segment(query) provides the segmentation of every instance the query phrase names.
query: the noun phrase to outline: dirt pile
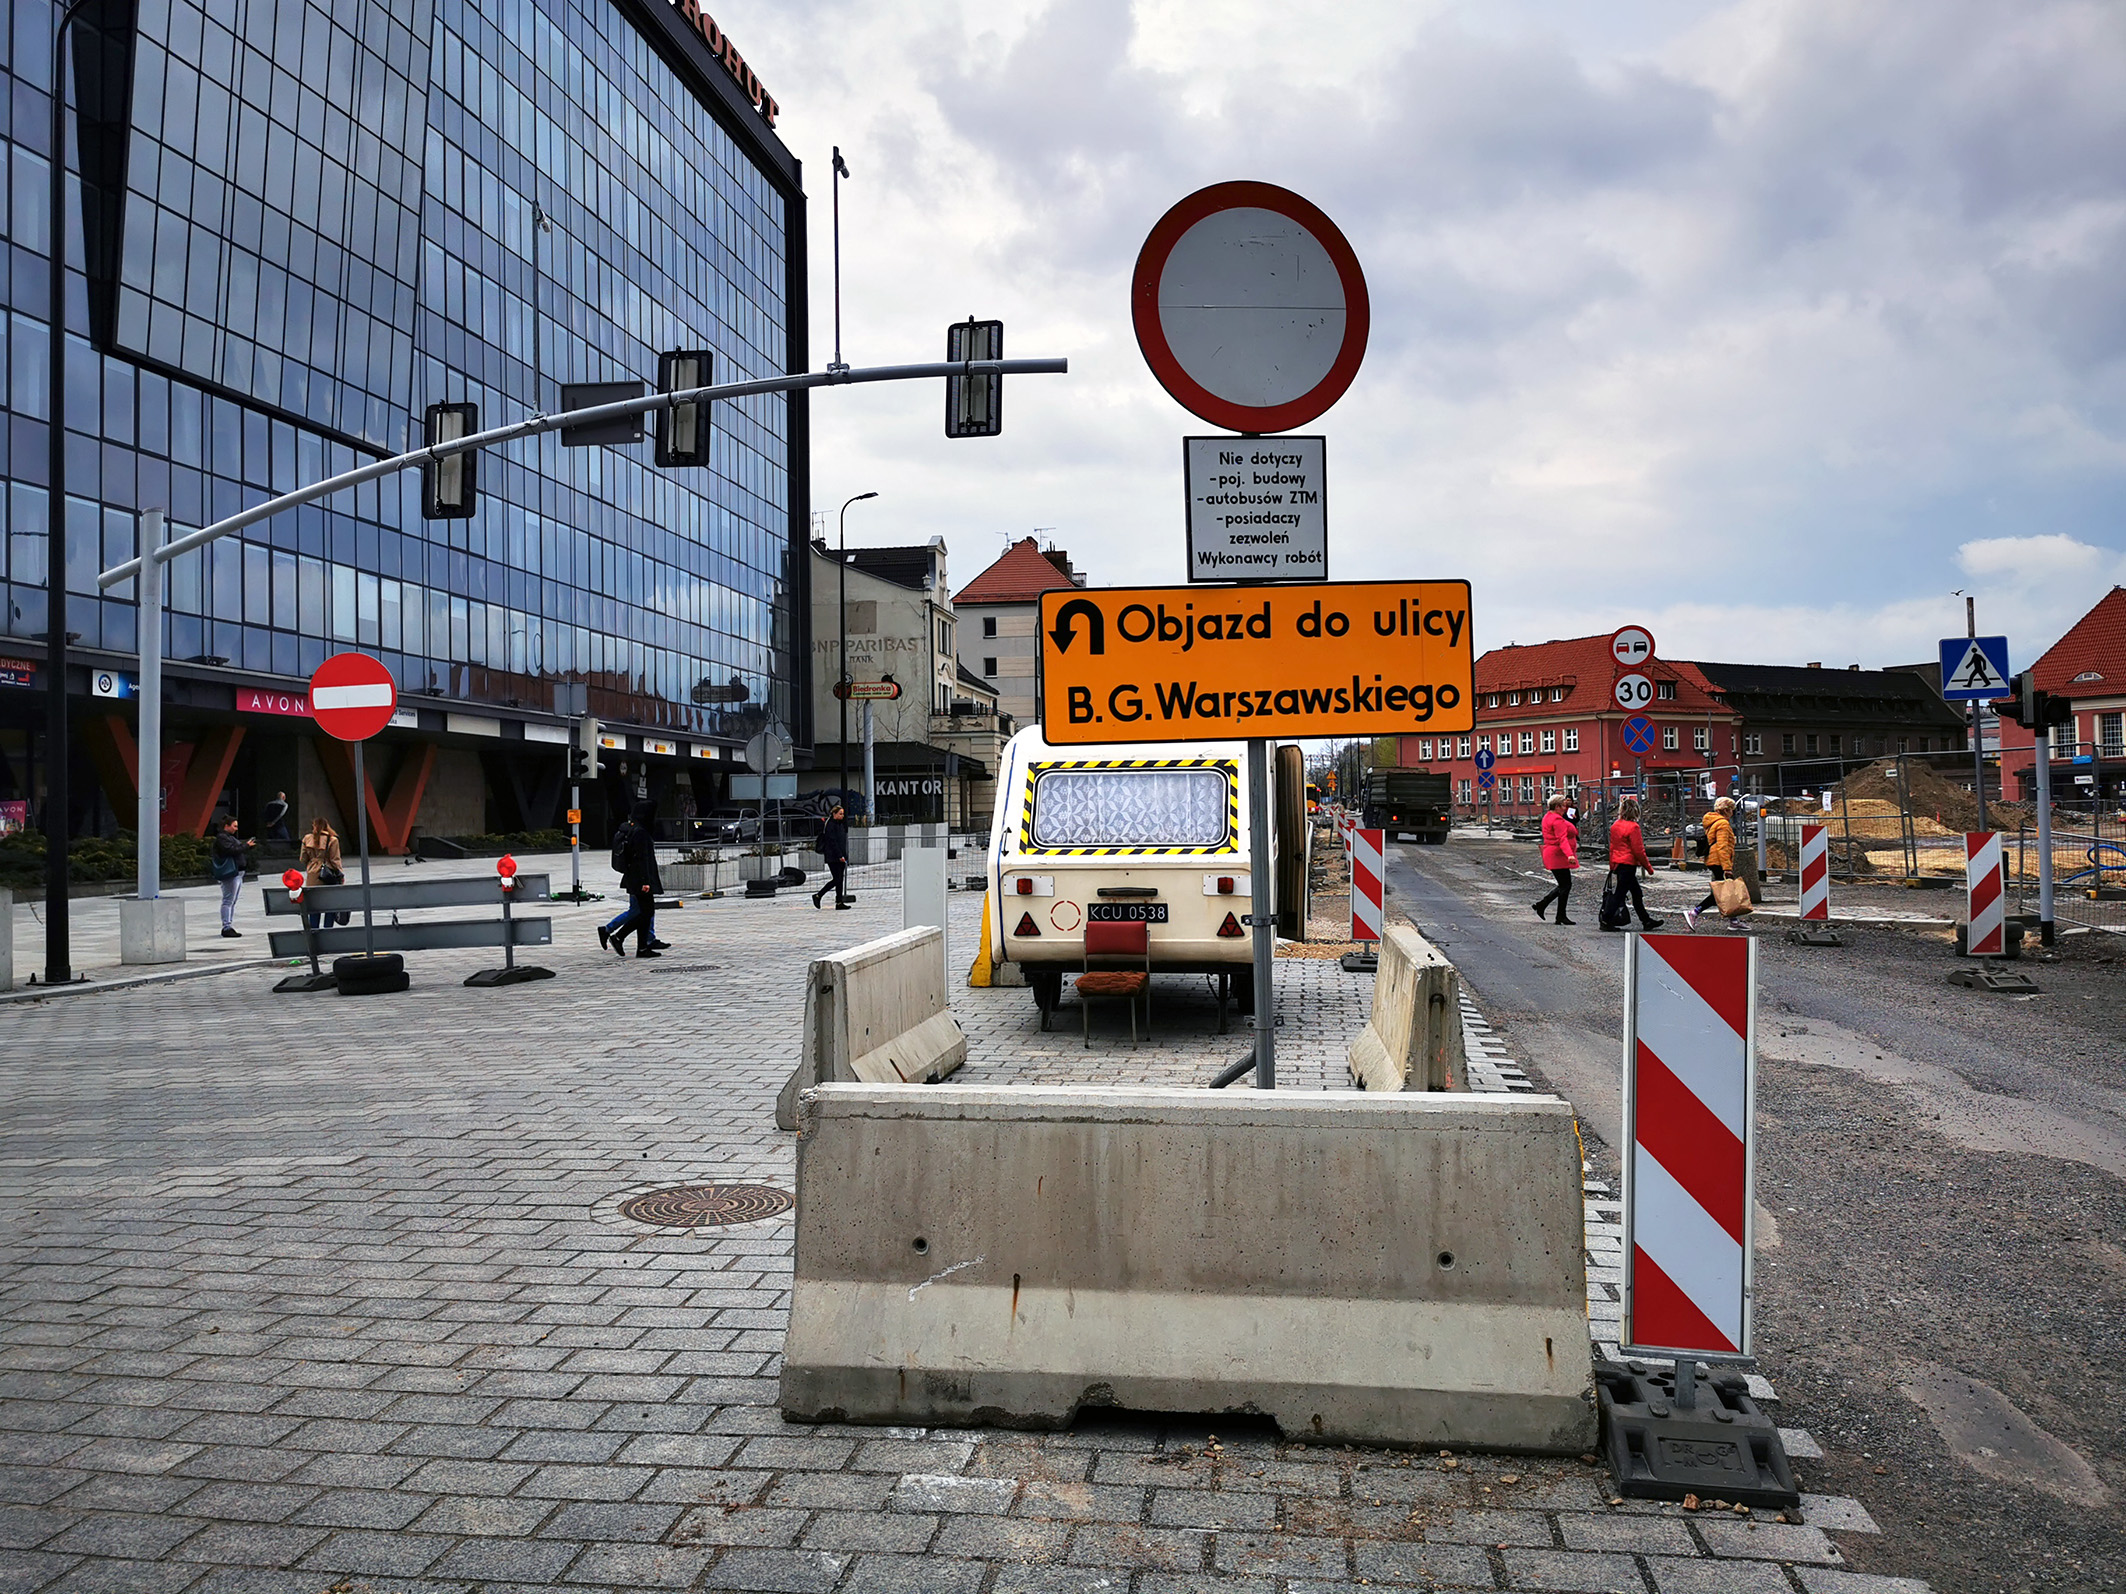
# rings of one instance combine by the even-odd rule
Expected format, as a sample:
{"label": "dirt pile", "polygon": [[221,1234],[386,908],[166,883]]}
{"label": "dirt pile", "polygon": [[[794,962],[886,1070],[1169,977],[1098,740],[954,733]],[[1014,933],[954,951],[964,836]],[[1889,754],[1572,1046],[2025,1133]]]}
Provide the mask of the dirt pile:
{"label": "dirt pile", "polygon": [[[1905,781],[1916,830],[1924,834],[1961,833],[1979,828],[1978,805],[1968,782],[1959,783],[1923,761],[1908,760]],[[1836,802],[1857,821],[1864,816],[1879,823],[1881,815],[1894,817],[1901,811],[1897,761],[1892,758],[1851,773],[1833,789]],[[2023,804],[1989,803],[1985,822],[1995,830],[2012,830],[2032,820]],[[1923,827],[1920,821],[1935,821],[1940,829]],[[1870,833],[1884,834],[1870,824]]]}

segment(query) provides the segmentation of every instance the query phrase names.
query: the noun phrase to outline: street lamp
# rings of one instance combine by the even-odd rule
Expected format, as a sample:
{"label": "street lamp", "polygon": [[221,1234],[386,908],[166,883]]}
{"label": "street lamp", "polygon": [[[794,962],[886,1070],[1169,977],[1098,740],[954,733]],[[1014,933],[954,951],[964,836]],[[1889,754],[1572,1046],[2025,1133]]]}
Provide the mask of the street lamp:
{"label": "street lamp", "polygon": [[[63,985],[71,982],[69,900],[70,745],[66,672],[67,632],[64,372],[66,108],[64,66],[67,32],[88,0],[72,0],[59,14],[52,42],[49,240],[49,335],[47,587],[48,648],[45,830],[46,844],[46,984]],[[156,778],[145,764],[137,773],[141,782]]]}
{"label": "street lamp", "polygon": [[[853,503],[875,498],[879,495],[874,491],[854,496],[842,505],[839,516],[838,549],[839,668],[837,690],[840,719],[839,744],[839,787],[842,800],[846,805],[848,780],[848,694],[850,678],[847,669],[846,552],[846,511]],[[867,812],[866,823],[872,818]]]}

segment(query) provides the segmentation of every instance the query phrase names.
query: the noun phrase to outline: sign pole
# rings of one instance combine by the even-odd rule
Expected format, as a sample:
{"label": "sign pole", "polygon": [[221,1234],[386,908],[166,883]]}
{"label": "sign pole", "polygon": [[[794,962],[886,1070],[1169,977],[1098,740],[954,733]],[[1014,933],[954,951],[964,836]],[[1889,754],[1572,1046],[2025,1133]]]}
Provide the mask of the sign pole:
{"label": "sign pole", "polygon": [[371,896],[371,881],[366,812],[368,791],[364,769],[363,740],[353,742],[354,754],[354,779],[358,826],[359,852],[363,903],[365,957],[371,960],[375,958]]}
{"label": "sign pole", "polygon": [[2055,943],[2052,835],[2052,787],[2049,752],[2050,726],[2037,726],[2035,733],[2035,766],[2037,789],[2037,820],[2039,849],[2040,943],[2049,947]]}
{"label": "sign pole", "polygon": [[580,786],[573,781],[570,786],[569,812],[571,816],[570,827],[571,899],[579,902],[583,899],[580,883],[580,847],[581,813]]}
{"label": "sign pole", "polygon": [[[1974,791],[1976,799],[1978,829],[1984,832],[1988,827],[1985,806],[1982,731],[1982,704],[1975,699],[1969,704],[1970,716],[1970,731],[1974,764]],[[1975,638],[1975,597],[1966,596],[1967,637]]]}
{"label": "sign pole", "polygon": [[159,898],[161,799],[161,750],[163,591],[166,570],[159,554],[165,539],[165,515],[162,509],[149,509],[141,516],[140,543],[143,555],[139,583],[139,706],[137,761],[137,895],[142,901]]}
{"label": "sign pole", "polygon": [[1266,1091],[1275,1089],[1274,1035],[1275,1021],[1273,987],[1274,923],[1271,898],[1272,885],[1269,758],[1269,741],[1257,737],[1248,743],[1248,768],[1250,815],[1251,922],[1254,939],[1253,977],[1255,1020],[1255,1086]]}

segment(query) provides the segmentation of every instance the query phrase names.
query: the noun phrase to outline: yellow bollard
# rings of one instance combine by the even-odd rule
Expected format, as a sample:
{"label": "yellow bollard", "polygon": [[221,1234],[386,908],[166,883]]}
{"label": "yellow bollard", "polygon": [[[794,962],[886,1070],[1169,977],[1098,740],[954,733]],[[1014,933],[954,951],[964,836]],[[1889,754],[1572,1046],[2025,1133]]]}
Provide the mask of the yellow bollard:
{"label": "yellow bollard", "polygon": [[990,947],[990,901],[986,891],[984,895],[977,955],[968,975],[969,986],[977,988],[990,988],[993,982],[993,966]]}

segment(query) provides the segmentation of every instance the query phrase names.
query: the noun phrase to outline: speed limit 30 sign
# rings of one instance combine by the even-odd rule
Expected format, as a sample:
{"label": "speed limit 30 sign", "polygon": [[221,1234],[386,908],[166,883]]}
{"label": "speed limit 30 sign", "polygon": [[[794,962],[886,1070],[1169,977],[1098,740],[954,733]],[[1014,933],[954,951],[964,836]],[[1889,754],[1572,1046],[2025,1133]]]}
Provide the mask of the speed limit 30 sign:
{"label": "speed limit 30 sign", "polygon": [[1654,700],[1655,690],[1652,680],[1646,675],[1634,672],[1619,676],[1614,684],[1613,692],[1614,700],[1619,708],[1634,713],[1645,708]]}

